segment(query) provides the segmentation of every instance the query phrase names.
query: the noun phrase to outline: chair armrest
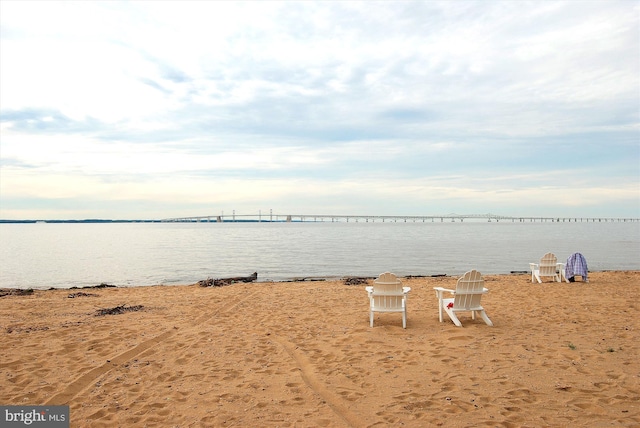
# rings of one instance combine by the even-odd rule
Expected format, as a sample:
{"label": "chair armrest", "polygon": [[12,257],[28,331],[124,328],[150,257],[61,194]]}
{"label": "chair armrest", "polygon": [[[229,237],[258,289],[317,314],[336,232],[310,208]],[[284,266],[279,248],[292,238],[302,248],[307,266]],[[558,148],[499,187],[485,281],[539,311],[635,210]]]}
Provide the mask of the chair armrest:
{"label": "chair armrest", "polygon": [[434,287],[434,289],[439,300],[443,298],[443,293],[446,292],[453,294],[455,294],[455,290],[447,289],[446,289],[442,287]]}
{"label": "chair armrest", "polygon": [[483,289],[483,293],[487,293],[489,290],[490,289],[484,288]]}
{"label": "chair armrest", "polygon": [[539,268],[539,264],[537,263],[529,263],[530,269],[533,270],[536,268]]}
{"label": "chair armrest", "polygon": [[409,287],[403,287],[403,293],[406,294],[410,292],[411,290],[411,288]]}

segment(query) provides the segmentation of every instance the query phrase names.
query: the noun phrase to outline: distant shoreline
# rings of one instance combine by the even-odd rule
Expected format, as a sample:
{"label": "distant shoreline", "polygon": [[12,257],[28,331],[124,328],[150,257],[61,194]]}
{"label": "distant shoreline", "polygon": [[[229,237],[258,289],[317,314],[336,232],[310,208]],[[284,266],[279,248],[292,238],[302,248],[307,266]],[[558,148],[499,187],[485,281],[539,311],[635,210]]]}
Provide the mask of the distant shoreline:
{"label": "distant shoreline", "polygon": [[[122,220],[100,219],[86,219],[82,220],[0,220],[0,224],[34,224],[38,223],[57,224],[99,224],[122,223],[173,223],[161,220]],[[276,221],[266,220],[226,220],[223,222],[228,223],[234,222],[237,223],[259,223],[257,222],[267,223],[271,222],[276,223],[283,223],[284,221],[280,220]],[[179,222],[182,223],[205,223],[203,222],[189,221],[191,222]],[[210,223],[216,223],[215,221]]]}
{"label": "distant shoreline", "polygon": [[0,220],[0,224],[23,224],[46,223],[160,223],[160,220],[121,220],[99,219],[85,219],[83,220]]}

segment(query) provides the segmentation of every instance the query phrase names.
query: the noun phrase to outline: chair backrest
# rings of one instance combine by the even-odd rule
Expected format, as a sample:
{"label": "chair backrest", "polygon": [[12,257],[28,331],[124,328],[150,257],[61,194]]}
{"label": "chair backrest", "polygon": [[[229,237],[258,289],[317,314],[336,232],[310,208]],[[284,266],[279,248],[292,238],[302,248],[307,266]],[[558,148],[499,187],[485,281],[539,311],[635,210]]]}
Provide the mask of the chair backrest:
{"label": "chair backrest", "polygon": [[539,266],[539,274],[542,278],[542,276],[555,276],[557,267],[557,257],[552,253],[547,253],[541,258]]}
{"label": "chair backrest", "polygon": [[381,274],[374,282],[372,296],[372,304],[374,308],[387,309],[398,309],[402,308],[405,297],[403,291],[402,283],[394,273],[386,272]]}
{"label": "chair backrest", "polygon": [[456,310],[471,310],[480,307],[480,303],[482,295],[484,292],[484,280],[481,274],[475,270],[472,270],[465,273],[464,276],[459,279],[456,286],[453,309]]}

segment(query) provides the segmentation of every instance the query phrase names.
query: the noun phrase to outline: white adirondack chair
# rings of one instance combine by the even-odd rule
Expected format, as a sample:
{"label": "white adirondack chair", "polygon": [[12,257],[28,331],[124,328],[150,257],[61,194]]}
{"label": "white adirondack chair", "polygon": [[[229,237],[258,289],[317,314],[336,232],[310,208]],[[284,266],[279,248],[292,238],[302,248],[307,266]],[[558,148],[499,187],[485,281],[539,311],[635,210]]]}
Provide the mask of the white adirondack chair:
{"label": "white adirondack chair", "polygon": [[557,263],[557,257],[552,253],[546,253],[541,259],[539,263],[529,263],[532,275],[531,279],[533,283],[537,281],[543,283],[543,278],[547,277],[551,277],[554,281],[561,282],[562,269],[564,267],[562,263]]}
{"label": "white adirondack chair", "polygon": [[403,328],[406,328],[407,312],[407,296],[411,287],[403,287],[401,282],[394,273],[386,272],[379,275],[379,277],[374,281],[374,285],[365,288],[368,294],[370,301],[370,327],[373,327],[374,319],[374,312],[402,312]]}
{"label": "white adirondack chair", "polygon": [[[440,287],[434,287],[438,299],[439,315],[439,321],[443,323],[443,310],[457,327],[463,327],[456,314],[457,312],[472,311],[472,318],[474,319],[477,312],[485,323],[490,326],[494,326],[480,303],[482,295],[490,291],[484,287],[484,280],[481,274],[475,270],[471,270],[458,280],[455,290],[447,289]],[[453,298],[444,298],[444,292],[455,294]]]}

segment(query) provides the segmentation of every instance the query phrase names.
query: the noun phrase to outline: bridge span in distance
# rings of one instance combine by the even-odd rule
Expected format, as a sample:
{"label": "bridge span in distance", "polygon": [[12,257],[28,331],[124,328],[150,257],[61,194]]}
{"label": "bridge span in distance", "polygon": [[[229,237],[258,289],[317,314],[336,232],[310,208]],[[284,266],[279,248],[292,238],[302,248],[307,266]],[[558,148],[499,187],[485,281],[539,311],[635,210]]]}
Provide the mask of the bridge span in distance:
{"label": "bridge span in distance", "polygon": [[162,219],[161,222],[185,222],[189,223],[212,222],[220,223],[233,222],[263,222],[267,223],[276,222],[348,222],[384,223],[403,222],[407,223],[414,222],[478,222],[482,221],[489,222],[588,222],[596,223],[613,222],[639,222],[639,218],[588,217],[554,217],[532,216],[506,216],[491,214],[469,214],[425,215],[360,215],[312,214],[275,214],[271,212],[264,214],[260,212],[256,214],[238,214],[234,213],[227,215],[223,213],[216,215],[194,216]]}

